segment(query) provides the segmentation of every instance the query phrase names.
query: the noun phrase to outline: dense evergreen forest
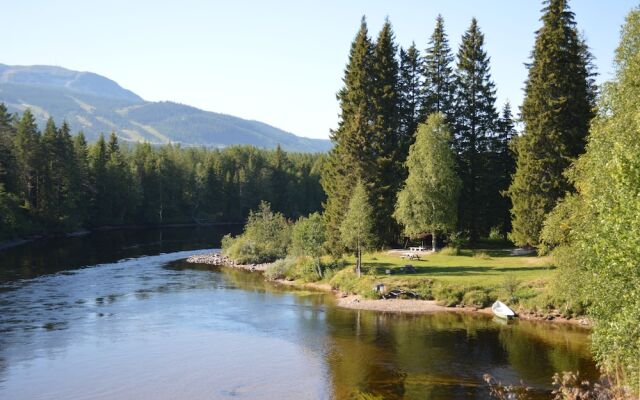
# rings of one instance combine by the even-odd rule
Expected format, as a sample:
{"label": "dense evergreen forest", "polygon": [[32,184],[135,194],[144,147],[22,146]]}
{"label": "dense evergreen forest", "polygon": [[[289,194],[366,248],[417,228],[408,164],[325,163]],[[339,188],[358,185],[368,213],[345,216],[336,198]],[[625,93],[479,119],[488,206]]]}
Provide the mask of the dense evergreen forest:
{"label": "dense evergreen forest", "polygon": [[250,210],[257,207],[261,200],[268,200],[274,209],[292,218],[319,210],[324,197],[319,178],[324,157],[320,155],[284,152],[279,148],[271,152],[248,146],[233,147],[222,150],[210,150],[203,148],[183,148],[171,145],[157,147],[146,144],[121,144],[113,132],[107,140],[102,136],[94,144],[88,144],[82,133],[72,136],[68,124],[64,121],[59,127],[50,118],[43,132],[39,131],[32,114],[28,109],[21,115],[10,115],[4,105],[0,103],[0,239],[39,234],[52,234],[102,226],[216,222],[243,222]]}

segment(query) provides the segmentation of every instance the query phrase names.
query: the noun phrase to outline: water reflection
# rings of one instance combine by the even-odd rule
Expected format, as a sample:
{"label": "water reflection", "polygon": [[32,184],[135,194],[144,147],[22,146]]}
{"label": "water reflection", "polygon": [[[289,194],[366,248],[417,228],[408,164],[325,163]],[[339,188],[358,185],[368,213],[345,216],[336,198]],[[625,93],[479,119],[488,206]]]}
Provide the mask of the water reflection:
{"label": "water reflection", "polygon": [[579,370],[587,378],[595,374],[588,347],[588,336],[582,329],[524,322],[502,326],[485,317],[458,314],[398,315],[335,308],[331,295],[269,284],[258,275],[244,271],[193,266],[181,262],[192,250],[106,262],[87,268],[51,273],[30,279],[12,280],[0,283],[0,398],[17,399],[63,398],[68,399],[177,398],[210,399],[234,397],[300,399],[334,398],[347,399],[358,393],[371,393],[391,399],[421,399],[486,398],[487,392],[481,377],[487,372],[508,383],[523,380],[534,387],[539,398],[549,389],[550,378],[556,370]]}

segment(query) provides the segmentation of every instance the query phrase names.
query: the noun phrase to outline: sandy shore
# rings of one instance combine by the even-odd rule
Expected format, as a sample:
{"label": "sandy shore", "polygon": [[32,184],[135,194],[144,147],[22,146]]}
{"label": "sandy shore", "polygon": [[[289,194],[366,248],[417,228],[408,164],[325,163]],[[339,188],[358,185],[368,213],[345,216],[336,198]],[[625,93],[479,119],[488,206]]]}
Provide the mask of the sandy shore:
{"label": "sandy shore", "polygon": [[[490,307],[483,308],[467,307],[447,307],[438,305],[436,301],[432,300],[386,299],[363,299],[359,296],[355,295],[351,295],[346,297],[338,296],[337,301],[337,306],[350,309],[367,310],[382,312],[424,314],[447,312],[476,314],[494,316]],[[590,328],[593,326],[588,318],[580,318],[568,319],[558,316],[553,316],[552,318],[541,316],[531,313],[524,312],[517,314],[518,319],[523,320],[568,324],[585,328]]]}

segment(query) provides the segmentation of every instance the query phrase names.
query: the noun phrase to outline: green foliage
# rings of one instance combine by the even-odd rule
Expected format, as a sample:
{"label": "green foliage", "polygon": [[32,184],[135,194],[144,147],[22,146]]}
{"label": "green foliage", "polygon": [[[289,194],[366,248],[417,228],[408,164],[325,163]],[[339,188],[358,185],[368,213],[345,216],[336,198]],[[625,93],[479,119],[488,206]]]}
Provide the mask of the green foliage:
{"label": "green foliage", "polygon": [[372,249],[375,244],[376,240],[374,232],[373,210],[369,200],[368,195],[364,186],[361,182],[357,182],[352,194],[345,217],[340,227],[341,238],[344,246],[357,254],[357,263],[356,268],[359,275],[360,273],[362,251]]}
{"label": "green foliage", "polygon": [[487,165],[492,136],[496,130],[497,113],[495,107],[495,87],[490,75],[489,58],[484,48],[484,37],[474,17],[468,30],[464,33],[458,53],[455,80],[454,130],[455,134],[454,148],[458,158],[458,174],[463,183],[460,195],[458,223],[460,229],[468,230],[473,241],[486,233],[495,222],[487,219],[486,209],[489,203],[493,177]]}
{"label": "green foliage", "polygon": [[424,78],[423,94],[424,100],[420,113],[420,121],[425,121],[428,116],[434,113],[445,113],[448,122],[452,122],[453,102],[454,90],[452,65],[453,59],[444,28],[444,18],[439,14],[436,20],[436,26],[430,38],[428,47],[425,52],[423,68]]}
{"label": "green foliage", "polygon": [[462,299],[462,304],[466,306],[472,306],[482,308],[486,307],[490,305],[496,300],[494,296],[492,296],[489,290],[485,288],[480,289],[472,289],[465,292]]}
{"label": "green foliage", "polygon": [[440,250],[440,254],[447,256],[457,256],[461,255],[461,251],[459,247],[451,246],[447,246]]}
{"label": "green foliage", "polygon": [[276,280],[281,279],[294,280],[296,275],[294,270],[296,265],[296,258],[290,256],[283,259],[277,260],[271,264],[267,267],[264,273],[265,277],[270,280]]}
{"label": "green foliage", "polygon": [[292,230],[291,253],[295,255],[305,255],[316,258],[320,257],[324,252],[323,246],[326,240],[324,219],[321,214],[316,212],[306,217],[299,218],[293,226]]}
{"label": "green foliage", "polygon": [[570,278],[571,290],[567,292],[575,303],[590,303],[589,312],[595,320],[593,335],[593,347],[597,359],[607,372],[621,376],[624,382],[634,388],[635,394],[640,393],[640,292],[640,269],[638,265],[640,254],[640,154],[638,107],[640,95],[640,10],[636,8],[628,15],[616,56],[616,78],[605,86],[600,113],[592,124],[586,151],[576,162],[569,175],[578,193],[561,204],[549,219],[543,235],[551,245],[560,244],[554,253],[562,274]]}
{"label": "green foliage", "polygon": [[503,282],[501,286],[507,294],[510,302],[514,302],[518,300],[515,295],[519,287],[520,287],[521,283],[514,275],[509,274],[505,276]]}
{"label": "green foliage", "polygon": [[439,305],[450,307],[455,306],[461,303],[463,299],[465,292],[464,288],[440,283],[436,283],[433,288],[433,296]]}
{"label": "green foliage", "polygon": [[564,172],[572,161],[584,151],[585,140],[593,114],[595,92],[590,63],[591,57],[583,40],[579,37],[572,12],[568,9],[567,0],[550,0],[543,11],[543,26],[538,30],[525,89],[525,97],[521,111],[524,124],[524,134],[515,141],[514,148],[517,160],[516,172],[508,192],[512,202],[512,230],[508,237],[518,246],[538,246],[544,219],[564,194],[573,189]]}
{"label": "green foliage", "polygon": [[276,213],[272,212],[268,203],[262,201],[259,210],[250,212],[246,225],[242,234],[234,238],[227,236],[223,238],[222,245],[223,253],[239,263],[246,264],[272,262],[287,255],[287,251],[291,242],[291,227],[289,223],[281,213]]}
{"label": "green foliage", "polygon": [[451,136],[443,114],[439,113],[430,115],[426,124],[421,124],[418,129],[415,143],[411,146],[407,163],[409,174],[404,186],[399,193],[394,217],[403,225],[405,234],[410,237],[415,237],[426,232],[450,232],[455,228],[457,213],[457,204],[460,181],[455,171],[455,157],[449,145]]}
{"label": "green foliage", "polygon": [[397,144],[398,150],[403,157],[407,155],[409,147],[414,142],[414,137],[418,124],[421,120],[420,115],[424,98],[422,77],[423,73],[421,55],[414,42],[407,50],[400,48],[399,58],[400,62],[399,67],[398,95],[399,127],[400,140]]}
{"label": "green foliage", "polygon": [[27,111],[15,122],[0,103],[0,181],[6,194],[4,204],[18,204],[9,208],[0,236],[7,238],[38,233],[57,233],[107,225],[218,222],[240,222],[263,200],[276,202],[280,211],[290,218],[318,211],[325,196],[318,180],[325,156],[262,150],[250,147],[236,147],[220,150],[185,148],[171,145],[161,146],[121,144],[119,138],[112,134],[107,141],[102,134],[94,144],[88,145],[82,132],[72,138],[68,125],[64,121],[58,128],[51,119],[43,135],[38,131],[32,112]]}
{"label": "green foliage", "polygon": [[371,137],[371,126],[373,118],[371,99],[373,95],[372,78],[371,74],[373,53],[373,45],[369,36],[365,18],[363,18],[358,33],[352,44],[343,80],[344,85],[337,95],[341,110],[337,129],[331,133],[331,139],[334,145],[323,168],[321,183],[328,197],[324,205],[327,234],[327,247],[336,256],[345,250],[341,242],[340,227],[346,211],[345,206],[351,197],[353,182],[371,176],[372,166],[374,164]]}

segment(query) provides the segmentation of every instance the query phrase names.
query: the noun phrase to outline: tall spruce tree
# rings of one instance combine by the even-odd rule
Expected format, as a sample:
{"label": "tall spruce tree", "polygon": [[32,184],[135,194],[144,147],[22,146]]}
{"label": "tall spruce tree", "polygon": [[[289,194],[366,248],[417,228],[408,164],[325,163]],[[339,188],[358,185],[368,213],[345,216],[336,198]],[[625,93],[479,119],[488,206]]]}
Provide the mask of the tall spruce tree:
{"label": "tall spruce tree", "polygon": [[429,45],[425,52],[423,63],[424,84],[422,89],[424,98],[420,115],[420,122],[426,121],[427,116],[433,113],[442,112],[446,117],[449,123],[453,122],[453,97],[454,91],[452,63],[453,57],[444,28],[444,20],[442,16],[438,15],[434,31],[429,41]]}
{"label": "tall spruce tree", "polygon": [[89,153],[87,142],[84,134],[81,130],[73,139],[73,148],[75,160],[75,175],[77,190],[74,195],[76,206],[75,214],[81,226],[85,226],[88,222],[90,206],[92,203],[92,190],[90,178]]}
{"label": "tall spruce tree", "polygon": [[507,235],[511,228],[511,222],[510,213],[511,203],[509,198],[505,193],[511,182],[512,176],[515,170],[515,158],[511,147],[513,139],[516,135],[510,103],[506,102],[502,109],[500,118],[497,122],[496,133],[491,139],[491,145],[489,154],[487,167],[491,178],[489,181],[488,200],[486,212],[492,228],[496,228],[505,240]]}
{"label": "tall spruce tree", "polygon": [[15,128],[13,124],[13,120],[4,103],[0,103],[0,184],[3,185],[6,192],[11,193],[16,191],[18,178],[17,173],[17,161],[15,157],[14,140],[15,142]]}
{"label": "tall spruce tree", "polygon": [[400,48],[399,83],[398,95],[399,97],[399,131],[400,139],[397,145],[401,147],[401,153],[408,154],[409,146],[414,142],[414,137],[417,127],[420,122],[420,113],[423,107],[422,78],[423,72],[420,53],[413,42],[407,50]]}
{"label": "tall spruce tree", "polygon": [[394,42],[394,34],[391,24],[387,18],[375,43],[373,52],[372,73],[373,92],[372,103],[374,116],[371,134],[369,140],[371,146],[374,172],[370,177],[366,177],[374,211],[375,232],[380,244],[389,244],[396,243],[399,238],[400,228],[392,216],[395,204],[395,197],[401,186],[404,173],[403,163],[406,158],[405,149],[399,145],[398,78],[399,70],[397,56],[397,46]]}
{"label": "tall spruce tree", "polygon": [[363,16],[359,30],[351,46],[349,60],[345,69],[343,80],[344,85],[337,95],[341,110],[337,129],[331,132],[331,139],[334,145],[329,154],[322,172],[321,183],[327,195],[324,205],[324,213],[328,248],[334,253],[341,253],[345,249],[341,243],[340,226],[345,214],[345,206],[349,201],[356,182],[371,174],[374,162],[370,145],[371,127],[373,120],[373,108],[370,100],[372,96],[371,67],[373,46],[369,37],[365,18]]}
{"label": "tall spruce tree", "polygon": [[103,134],[100,134],[97,142],[92,145],[89,152],[90,168],[90,180],[93,194],[92,201],[91,225],[98,226],[107,224],[111,221],[110,198],[107,171],[107,163],[108,159],[105,139]]}
{"label": "tall spruce tree", "polygon": [[14,145],[18,170],[19,192],[19,199],[27,210],[31,212],[36,212],[38,207],[39,187],[41,176],[41,151],[40,134],[33,115],[29,109],[26,109],[17,125]]}
{"label": "tall spruce tree", "polygon": [[494,221],[487,221],[485,209],[491,195],[490,176],[486,167],[488,154],[490,149],[490,139],[495,132],[498,115],[495,108],[495,90],[489,70],[489,59],[484,49],[484,36],[481,32],[475,17],[464,35],[458,53],[457,68],[455,72],[454,146],[458,160],[458,173],[463,183],[458,210],[459,214],[458,222],[461,229],[468,231],[472,240],[487,232]]}
{"label": "tall spruce tree", "polygon": [[592,76],[591,57],[585,43],[578,35],[574,15],[569,9],[567,0],[548,0],[543,10],[542,26],[536,33],[536,39],[525,87],[525,96],[521,110],[521,116],[524,123],[524,133],[516,142],[517,167],[509,192],[512,203],[512,231],[509,238],[519,246],[537,246],[545,217],[553,208],[559,199],[573,188],[564,174],[565,170],[577,156],[583,152],[590,121],[593,117],[595,91]]}

